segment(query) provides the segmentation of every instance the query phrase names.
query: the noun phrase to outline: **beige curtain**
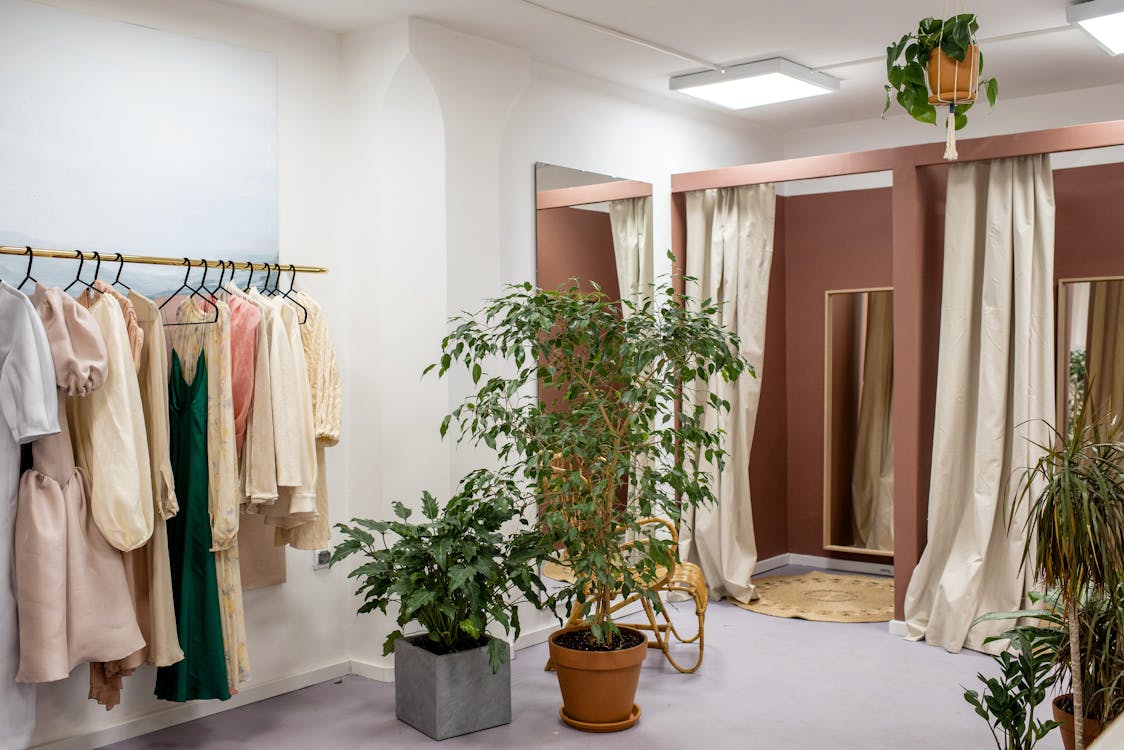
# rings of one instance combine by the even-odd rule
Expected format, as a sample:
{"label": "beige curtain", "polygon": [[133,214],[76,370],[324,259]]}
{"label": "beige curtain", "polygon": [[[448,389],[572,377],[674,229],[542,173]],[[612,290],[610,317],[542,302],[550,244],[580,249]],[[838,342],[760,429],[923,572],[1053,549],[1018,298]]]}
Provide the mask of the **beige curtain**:
{"label": "beige curtain", "polygon": [[1021,563],[1025,534],[1026,504],[1012,508],[1018,470],[1035,462],[1039,454],[1030,441],[1047,441],[1045,421],[1054,422],[1053,288],[1054,202],[1052,176],[1048,155],[952,166],[948,180],[941,327],[928,524],[928,545],[914,573],[906,595],[905,612],[910,636],[957,653],[963,647],[982,650],[984,638],[999,633],[1008,623],[986,623],[970,628],[973,618],[988,612],[1022,607],[1030,580]]}
{"label": "beige curtain", "polygon": [[[727,459],[724,472],[711,467],[717,503],[685,516],[681,533],[681,557],[701,565],[712,597],[726,597],[745,602],[757,597],[751,578],[757,559],[748,474],[749,459],[760,394],[765,339],[769,276],[772,260],[776,198],[774,185],[756,185],[687,193],[687,275],[698,279],[685,288],[697,307],[698,300],[710,298],[724,302],[717,321],[740,336],[743,354],[757,371],[757,379],[747,374],[732,385],[716,377],[708,382],[698,381],[684,398],[705,399],[711,391],[731,403],[731,411],[723,417],[720,425],[726,432]],[[707,428],[717,426],[713,415]]]}
{"label": "beige curtain", "polygon": [[1102,419],[1124,417],[1124,340],[1124,281],[1096,281],[1090,284],[1088,323],[1086,341],[1087,389],[1093,414]]}
{"label": "beige curtain", "polygon": [[638,305],[645,296],[650,296],[653,280],[652,197],[646,197],[623,199],[610,202],[610,218],[621,299],[630,301]]}
{"label": "beige curtain", "polygon": [[888,291],[868,293],[862,378],[854,465],[852,475],[852,490],[855,545],[870,549],[893,550],[893,443],[892,420],[893,346],[893,293]]}

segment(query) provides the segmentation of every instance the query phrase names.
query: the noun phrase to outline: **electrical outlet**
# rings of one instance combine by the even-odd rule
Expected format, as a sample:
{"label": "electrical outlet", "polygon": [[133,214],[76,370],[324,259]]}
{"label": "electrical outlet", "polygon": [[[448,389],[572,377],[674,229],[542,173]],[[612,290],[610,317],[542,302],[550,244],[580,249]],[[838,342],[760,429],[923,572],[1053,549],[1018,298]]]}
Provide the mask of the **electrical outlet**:
{"label": "electrical outlet", "polygon": [[331,557],[331,550],[323,549],[314,552],[314,562],[313,569],[318,570],[323,569],[328,567]]}

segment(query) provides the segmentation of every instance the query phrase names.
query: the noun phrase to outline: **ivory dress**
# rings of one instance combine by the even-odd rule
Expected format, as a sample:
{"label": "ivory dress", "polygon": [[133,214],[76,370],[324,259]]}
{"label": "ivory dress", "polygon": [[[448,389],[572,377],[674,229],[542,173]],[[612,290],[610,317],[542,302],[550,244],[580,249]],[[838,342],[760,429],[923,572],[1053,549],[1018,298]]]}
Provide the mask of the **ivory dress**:
{"label": "ivory dress", "polygon": [[35,722],[35,693],[33,685],[20,685],[15,681],[19,660],[19,645],[13,570],[13,547],[21,450],[20,446],[59,433],[57,398],[54,368],[44,328],[29,300],[14,288],[0,280],[0,436],[0,728],[0,750],[22,750],[29,746]]}
{"label": "ivory dress", "polygon": [[268,524],[283,528],[291,528],[316,519],[316,454],[310,385],[297,313],[287,304],[277,298],[268,298],[252,289],[248,296],[261,308],[268,325],[274,428],[279,494],[277,502],[262,509]]}
{"label": "ivory dress", "polygon": [[278,528],[276,532],[276,542],[305,550],[315,550],[329,547],[331,542],[325,458],[325,448],[337,445],[340,436],[342,403],[341,383],[335,351],[325,317],[320,306],[306,294],[297,291],[293,296],[308,311],[307,319],[299,326],[309,379],[315,440],[315,450],[317,470],[316,497],[316,519],[291,529]]}
{"label": "ivory dress", "polygon": [[[148,440],[154,505],[153,535],[143,547],[125,553],[125,566],[138,624],[147,646],[119,662],[91,663],[89,697],[109,709],[119,704],[123,684],[122,678],[130,676],[144,661],[162,667],[181,661],[183,655],[178,639],[170,571],[166,519],[169,501],[172,515],[177,511],[174,493],[167,497],[172,480],[169,456],[166,348],[158,310],[153,302],[134,292],[126,297],[104,281],[95,280],[94,288],[115,300],[121,309],[138,378]],[[90,297],[84,293],[82,302]]]}
{"label": "ivory dress", "polygon": [[68,405],[68,414],[77,464],[85,470],[92,485],[91,506],[95,521],[107,540],[120,551],[128,551],[142,547],[153,534],[153,508],[150,459],[133,353],[125,318],[118,303],[110,296],[102,294],[90,302],[89,311],[97,323],[109,355],[109,367],[104,386],[85,399],[72,399]]}
{"label": "ivory dress", "polygon": [[67,401],[79,401],[97,393],[106,380],[109,366],[108,354],[98,326],[91,314],[60,289],[47,289],[40,284],[32,298],[50,343],[57,385],[60,392],[58,415],[61,433],[32,443],[33,467],[21,476],[16,524],[16,560],[21,656],[19,682],[47,682],[65,679],[73,668],[82,662],[109,662],[123,659],[144,646],[126,580],[122,555],[102,536],[90,509],[90,488],[84,471],[76,466],[67,420]]}

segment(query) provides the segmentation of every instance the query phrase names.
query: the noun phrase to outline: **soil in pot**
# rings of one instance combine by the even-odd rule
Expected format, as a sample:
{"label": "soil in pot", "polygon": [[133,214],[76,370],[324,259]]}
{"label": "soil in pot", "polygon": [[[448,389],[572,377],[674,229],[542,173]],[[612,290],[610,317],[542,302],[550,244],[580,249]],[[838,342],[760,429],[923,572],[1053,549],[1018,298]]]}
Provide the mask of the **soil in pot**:
{"label": "soil in pot", "polygon": [[[1059,731],[1061,733],[1065,750],[1074,750],[1076,746],[1072,694],[1067,693],[1054,699],[1052,706],[1054,720],[1060,724]],[[1101,734],[1103,727],[1101,721],[1085,716],[1084,731],[1085,743],[1087,747]]]}
{"label": "soil in pot", "polygon": [[637,631],[622,629],[619,637],[610,642],[598,642],[589,629],[565,631],[561,633],[553,640],[556,644],[564,648],[589,652],[600,652],[619,651],[632,648],[646,641],[645,637]]}
{"label": "soil in pot", "polygon": [[978,61],[979,51],[977,45],[970,45],[963,61],[956,61],[944,54],[939,48],[932,50],[928,65],[928,78],[930,89],[933,95],[929,97],[930,104],[948,103],[952,102],[963,103],[974,101],[977,95],[978,63],[973,66],[973,60]]}
{"label": "soil in pot", "polygon": [[[549,642],[551,660],[555,668],[563,698],[562,718],[569,725],[588,731],[617,731],[631,727],[639,717],[640,711],[634,702],[641,667],[647,655],[648,647],[646,635],[630,628],[620,628],[621,637],[611,650],[589,650],[597,647],[587,626],[562,629],[552,635]],[[574,642],[579,646],[571,649],[563,643]]]}

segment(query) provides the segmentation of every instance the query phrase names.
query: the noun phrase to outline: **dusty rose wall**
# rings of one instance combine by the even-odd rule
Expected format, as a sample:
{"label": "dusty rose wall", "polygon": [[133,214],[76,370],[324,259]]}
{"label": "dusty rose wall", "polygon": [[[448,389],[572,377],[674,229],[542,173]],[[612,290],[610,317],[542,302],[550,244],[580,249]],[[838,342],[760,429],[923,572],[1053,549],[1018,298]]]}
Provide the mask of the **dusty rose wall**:
{"label": "dusty rose wall", "polygon": [[787,333],[786,343],[787,371],[788,490],[787,505],[789,551],[800,554],[875,560],[886,563],[886,558],[866,558],[842,553],[826,552],[823,548],[823,528],[825,292],[829,290],[891,286],[891,189],[876,189],[790,197],[785,199],[785,273]]}
{"label": "dusty rose wall", "polygon": [[774,252],[769,287],[764,364],[759,376],[762,380],[758,415],[751,452],[749,469],[755,534],[758,556],[762,560],[788,552],[787,481],[787,455],[789,445],[787,423],[787,393],[788,373],[786,357],[786,286],[786,205],[783,198],[778,200],[774,244]]}
{"label": "dusty rose wall", "polygon": [[620,298],[609,214],[604,212],[564,207],[537,210],[537,283],[543,289],[556,289],[574,277],[587,281],[596,281],[605,293],[614,299]]}
{"label": "dusty rose wall", "polygon": [[1055,278],[1071,278],[1124,275],[1124,170],[1124,164],[1106,165],[1059,170],[1054,173],[1056,209]]}

